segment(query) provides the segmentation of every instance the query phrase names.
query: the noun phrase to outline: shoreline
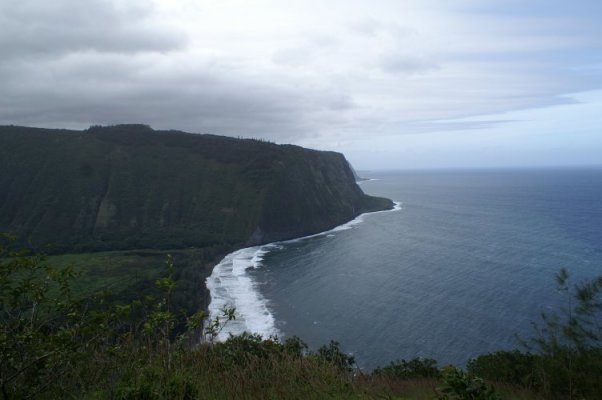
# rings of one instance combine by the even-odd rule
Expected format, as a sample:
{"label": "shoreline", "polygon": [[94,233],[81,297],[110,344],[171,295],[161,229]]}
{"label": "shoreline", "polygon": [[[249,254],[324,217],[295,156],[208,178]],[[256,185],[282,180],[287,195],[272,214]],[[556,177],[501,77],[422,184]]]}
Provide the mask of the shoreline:
{"label": "shoreline", "polygon": [[269,308],[269,302],[260,293],[255,282],[246,270],[257,269],[262,265],[263,257],[273,248],[292,243],[350,229],[362,222],[365,216],[373,214],[400,211],[402,202],[394,201],[392,209],[361,213],[354,218],[342,224],[328,230],[300,237],[237,249],[225,255],[219,262],[215,264],[211,273],[205,280],[205,284],[209,297],[207,308],[210,320],[220,315],[221,311],[224,307],[234,307],[237,311],[237,319],[229,322],[216,338],[218,341],[227,339],[230,334],[236,335],[248,331],[259,334],[265,337],[274,336],[282,336],[275,326],[275,319]]}

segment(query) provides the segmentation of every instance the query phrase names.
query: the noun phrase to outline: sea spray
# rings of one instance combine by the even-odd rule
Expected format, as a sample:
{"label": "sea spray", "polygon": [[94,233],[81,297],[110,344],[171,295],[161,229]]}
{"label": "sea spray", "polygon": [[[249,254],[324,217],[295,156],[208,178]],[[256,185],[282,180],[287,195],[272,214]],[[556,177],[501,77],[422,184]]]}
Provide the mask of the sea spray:
{"label": "sea spray", "polygon": [[231,335],[238,335],[246,331],[262,335],[263,337],[276,336],[282,336],[275,325],[275,319],[270,309],[269,301],[260,294],[257,283],[249,273],[249,270],[260,268],[265,255],[272,250],[280,248],[284,245],[321,236],[331,236],[337,232],[347,230],[364,221],[364,217],[367,215],[401,210],[401,202],[394,202],[394,209],[362,214],[350,221],[327,231],[294,239],[240,249],[225,256],[220,263],[215,266],[211,274],[207,279],[206,284],[211,296],[211,301],[208,308],[212,320],[221,314],[225,307],[234,307],[236,311],[236,319],[228,322],[219,333],[216,339],[221,342]]}

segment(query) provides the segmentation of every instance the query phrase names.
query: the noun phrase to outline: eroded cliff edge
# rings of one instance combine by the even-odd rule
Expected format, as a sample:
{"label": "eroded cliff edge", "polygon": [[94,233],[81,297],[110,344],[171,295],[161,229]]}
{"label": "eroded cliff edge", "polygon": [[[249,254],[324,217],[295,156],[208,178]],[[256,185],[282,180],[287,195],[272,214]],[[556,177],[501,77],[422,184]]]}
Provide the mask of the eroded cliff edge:
{"label": "eroded cliff edge", "polygon": [[144,125],[120,125],[109,127],[93,127],[84,131],[73,131],[7,126],[0,128],[0,231],[11,232],[36,244],[52,243],[54,251],[91,251],[142,248],[170,248],[223,245],[236,247],[259,244],[317,233],[341,224],[364,212],[390,209],[394,205],[390,200],[365,195],[356,183],[351,168],[341,153],[311,150],[291,145],[281,145],[255,140],[167,131],[156,131]]}

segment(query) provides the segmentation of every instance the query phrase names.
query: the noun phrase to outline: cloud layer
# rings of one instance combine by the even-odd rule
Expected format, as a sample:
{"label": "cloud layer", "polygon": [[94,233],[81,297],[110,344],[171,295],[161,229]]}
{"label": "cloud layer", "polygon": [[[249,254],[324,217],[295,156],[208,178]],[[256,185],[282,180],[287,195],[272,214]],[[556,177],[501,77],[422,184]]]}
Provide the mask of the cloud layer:
{"label": "cloud layer", "polygon": [[[506,121],[498,115],[508,112],[575,102],[573,93],[602,88],[601,28],[597,22],[598,3],[583,1],[578,8],[567,3],[534,1],[528,8],[514,1],[459,1],[452,6],[438,1],[331,1],[327,3],[312,0],[287,2],[227,0],[220,2],[181,0],[94,0],[83,2],[76,0],[10,0],[0,4],[0,52],[0,123],[71,127],[141,121],[156,127],[264,138],[281,142],[300,142],[333,147],[342,140],[362,139],[469,129],[486,129]],[[475,122],[467,119],[494,115]]]}

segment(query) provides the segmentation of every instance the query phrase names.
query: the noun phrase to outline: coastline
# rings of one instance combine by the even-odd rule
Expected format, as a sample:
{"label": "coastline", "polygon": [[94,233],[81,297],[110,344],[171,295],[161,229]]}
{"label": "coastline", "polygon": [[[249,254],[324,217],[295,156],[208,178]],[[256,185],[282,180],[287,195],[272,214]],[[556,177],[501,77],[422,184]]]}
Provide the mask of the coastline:
{"label": "coastline", "polygon": [[237,319],[229,322],[216,339],[221,340],[227,339],[231,334],[236,335],[246,331],[259,334],[265,337],[282,335],[275,326],[275,319],[270,310],[269,303],[260,293],[255,282],[246,270],[257,269],[262,266],[263,257],[272,250],[287,244],[351,229],[356,225],[364,221],[365,216],[373,214],[398,211],[402,209],[401,202],[394,201],[392,209],[361,213],[354,218],[342,224],[328,230],[305,236],[237,249],[227,254],[217,263],[213,267],[211,274],[205,279],[205,284],[209,297],[207,308],[210,319],[213,319],[221,314],[221,310],[226,306],[236,308]]}

